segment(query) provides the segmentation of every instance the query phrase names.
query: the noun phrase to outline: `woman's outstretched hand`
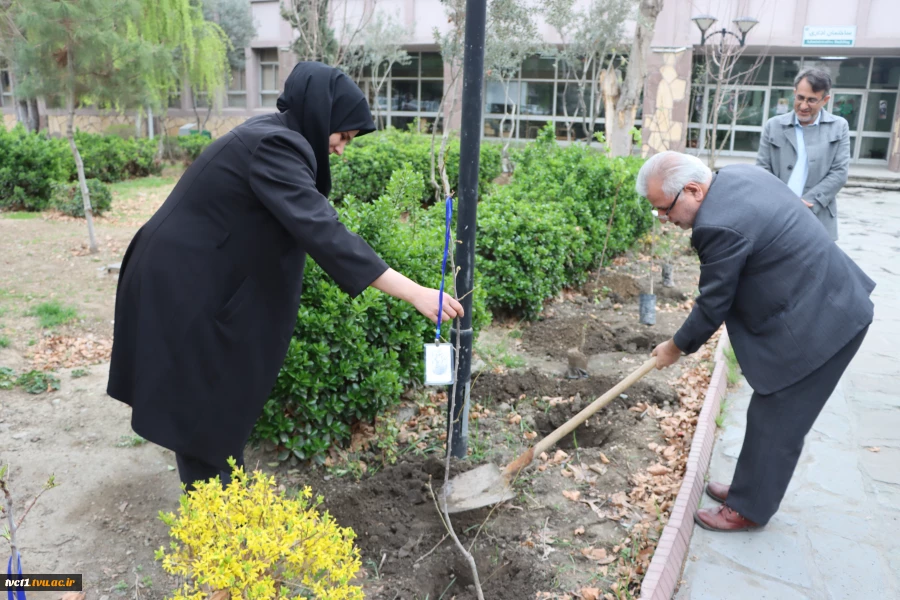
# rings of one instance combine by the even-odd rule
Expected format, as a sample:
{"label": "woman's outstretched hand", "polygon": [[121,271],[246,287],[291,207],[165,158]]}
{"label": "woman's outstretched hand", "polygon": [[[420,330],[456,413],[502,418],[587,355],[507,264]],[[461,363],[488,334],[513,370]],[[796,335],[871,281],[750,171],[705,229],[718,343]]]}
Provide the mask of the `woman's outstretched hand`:
{"label": "woman's outstretched hand", "polygon": [[[370,285],[394,297],[401,299],[410,303],[422,314],[437,324],[439,294],[439,290],[423,287],[390,268]],[[464,310],[462,306],[458,301],[445,291],[442,298],[441,322],[463,316]]]}
{"label": "woman's outstretched hand", "polygon": [[[418,311],[435,323],[437,323],[437,315],[439,299],[439,290],[421,287],[420,291],[416,298],[412,303]],[[464,313],[464,309],[460,303],[448,293],[444,292],[442,302],[442,309],[441,322],[447,321],[457,317],[461,317]]]}

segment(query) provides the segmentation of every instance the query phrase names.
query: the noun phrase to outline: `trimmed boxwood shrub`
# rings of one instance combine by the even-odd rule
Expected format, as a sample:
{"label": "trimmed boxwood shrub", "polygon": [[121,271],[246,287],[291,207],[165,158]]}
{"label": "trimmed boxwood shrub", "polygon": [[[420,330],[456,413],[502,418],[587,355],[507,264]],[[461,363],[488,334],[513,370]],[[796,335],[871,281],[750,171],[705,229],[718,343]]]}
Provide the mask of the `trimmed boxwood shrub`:
{"label": "trimmed boxwood shrub", "polygon": [[[582,284],[591,270],[599,267],[604,244],[608,243],[604,261],[623,252],[651,227],[652,219],[649,207],[635,192],[635,180],[642,161],[635,158],[611,158],[604,153],[579,143],[563,147],[556,143],[552,127],[545,126],[536,141],[513,153],[515,173],[509,185],[499,188],[479,205],[478,268],[486,281],[488,306],[493,310],[508,311],[527,318],[534,318],[540,313],[544,302],[566,287]],[[607,231],[614,205],[615,213],[607,242]]]}
{"label": "trimmed boxwood shrub", "polygon": [[46,208],[51,196],[54,182],[67,180],[69,162],[74,166],[68,144],[65,140],[49,138],[45,135],[28,133],[20,123],[10,131],[0,128],[0,210],[31,210],[38,211]]}
{"label": "trimmed boxwood shrub", "polygon": [[[363,201],[373,201],[382,195],[391,174],[405,164],[410,164],[423,183],[421,201],[427,205],[435,202],[434,190],[430,183],[431,163],[431,136],[391,129],[360,137],[347,146],[343,156],[331,156],[332,184],[331,200],[339,202],[348,195]],[[481,147],[479,159],[479,190],[482,197],[491,190],[491,182],[501,173],[501,148],[499,144],[484,142]],[[452,138],[448,144],[447,159],[447,171],[451,187],[455,192],[458,185],[460,147],[458,138]],[[440,136],[436,140],[436,153],[440,146]]]}

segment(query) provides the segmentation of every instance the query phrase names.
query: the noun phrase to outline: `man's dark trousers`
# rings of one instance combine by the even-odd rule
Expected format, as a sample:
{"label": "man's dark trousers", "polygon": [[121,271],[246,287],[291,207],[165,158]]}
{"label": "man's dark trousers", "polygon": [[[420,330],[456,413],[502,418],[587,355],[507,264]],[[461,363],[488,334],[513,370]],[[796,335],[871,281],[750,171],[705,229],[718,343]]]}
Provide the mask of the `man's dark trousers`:
{"label": "man's dark trousers", "polygon": [[744,517],[760,525],[765,525],[777,511],[791,479],[802,450],[804,439],[860,346],[868,330],[868,326],[822,366],[800,381],[783,389],[767,395],[753,393],[748,410],[745,437],[727,499],[727,505]]}

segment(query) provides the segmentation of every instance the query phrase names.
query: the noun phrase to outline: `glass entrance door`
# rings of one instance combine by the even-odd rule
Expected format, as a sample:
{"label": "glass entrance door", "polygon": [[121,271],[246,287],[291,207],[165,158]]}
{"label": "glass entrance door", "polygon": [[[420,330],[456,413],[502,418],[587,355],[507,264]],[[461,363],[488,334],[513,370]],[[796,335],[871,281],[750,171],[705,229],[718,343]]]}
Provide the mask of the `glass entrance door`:
{"label": "glass entrance door", "polygon": [[850,142],[851,156],[854,159],[858,157],[858,135],[863,107],[864,94],[860,93],[833,91],[830,111],[834,115],[842,117],[847,120],[851,138]]}

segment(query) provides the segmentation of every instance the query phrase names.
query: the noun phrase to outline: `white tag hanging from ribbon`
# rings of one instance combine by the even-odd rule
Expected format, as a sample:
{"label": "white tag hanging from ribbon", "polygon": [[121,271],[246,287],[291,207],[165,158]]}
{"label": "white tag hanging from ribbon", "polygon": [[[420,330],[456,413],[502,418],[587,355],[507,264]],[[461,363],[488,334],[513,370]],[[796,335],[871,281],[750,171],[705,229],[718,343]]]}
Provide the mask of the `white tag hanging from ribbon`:
{"label": "white tag hanging from ribbon", "polygon": [[435,342],[430,344],[424,344],[425,358],[425,375],[424,379],[425,385],[441,386],[452,385],[455,380],[456,370],[454,360],[454,349],[451,343],[440,343],[440,334],[445,275],[450,243],[450,231],[452,215],[452,198],[448,196],[446,200],[446,217],[445,245],[443,255],[441,281],[439,295],[436,330],[435,335]]}
{"label": "white tag hanging from ribbon", "polygon": [[424,345],[425,351],[425,385],[441,386],[453,384],[455,380],[454,347],[448,343],[433,343]]}

